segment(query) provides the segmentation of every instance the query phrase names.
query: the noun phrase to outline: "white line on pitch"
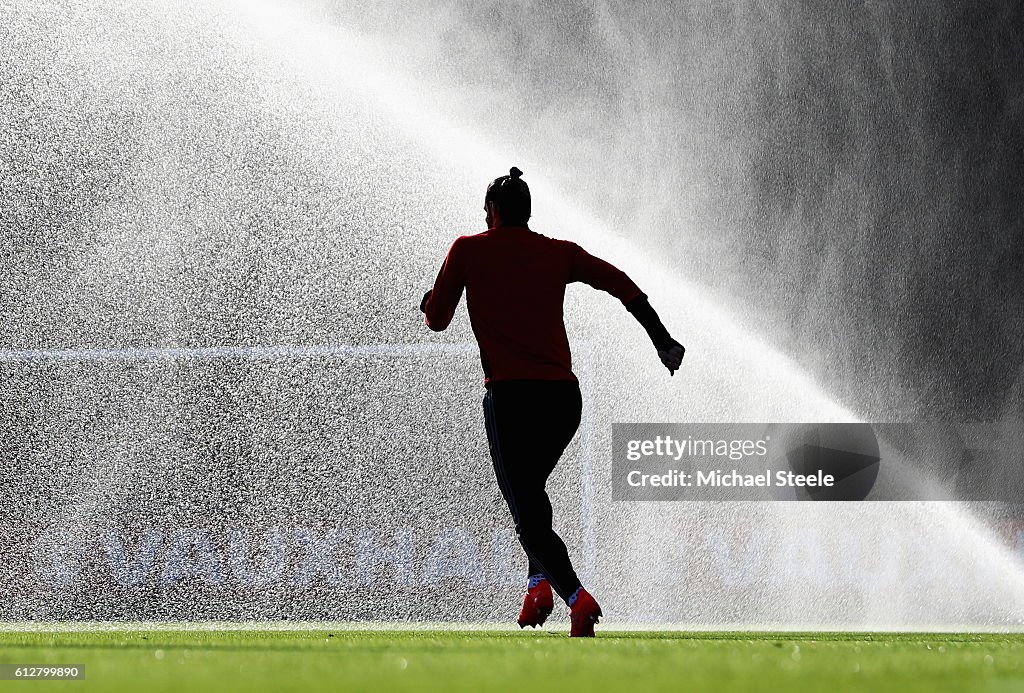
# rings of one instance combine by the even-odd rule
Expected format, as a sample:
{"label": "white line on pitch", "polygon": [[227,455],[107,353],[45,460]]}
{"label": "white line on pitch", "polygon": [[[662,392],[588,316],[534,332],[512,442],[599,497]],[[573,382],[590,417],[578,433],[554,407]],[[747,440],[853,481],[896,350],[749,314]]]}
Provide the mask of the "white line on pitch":
{"label": "white line on pitch", "polygon": [[37,361],[86,361],[109,360],[149,361],[172,360],[223,359],[339,358],[358,356],[414,356],[432,354],[462,354],[475,352],[475,345],[466,343],[397,343],[389,344],[306,346],[300,345],[183,347],[154,347],[123,349],[98,348],[86,349],[44,349],[0,350],[0,362]]}

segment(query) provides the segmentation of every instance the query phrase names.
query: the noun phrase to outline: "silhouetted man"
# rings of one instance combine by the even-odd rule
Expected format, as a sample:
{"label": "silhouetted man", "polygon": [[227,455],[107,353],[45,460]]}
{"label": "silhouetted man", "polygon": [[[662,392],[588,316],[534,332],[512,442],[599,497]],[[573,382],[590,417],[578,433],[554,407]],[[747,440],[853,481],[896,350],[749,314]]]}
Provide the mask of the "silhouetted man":
{"label": "silhouetted man", "polygon": [[570,242],[549,238],[528,229],[532,197],[519,169],[513,167],[509,175],[496,178],[487,188],[485,199],[487,230],[479,234],[459,237],[452,245],[432,289],[425,294],[420,306],[429,329],[440,332],[449,326],[464,288],[472,327],[479,345],[486,389],[483,405],[487,435],[496,478],[512,515],[519,540],[528,558],[528,589],[518,621],[520,627],[542,625],[553,609],[552,587],[570,607],[571,636],[591,636],[602,612],[594,598],[583,588],[573,568],[565,544],[552,528],[552,510],[545,488],[546,481],[580,425],[582,402],[578,381],[571,369],[570,351],[563,320],[563,302],[566,284],[579,281],[617,297],[647,331],[663,364],[673,373],[680,365],[685,349],[671,337],[639,288],[625,273]]}

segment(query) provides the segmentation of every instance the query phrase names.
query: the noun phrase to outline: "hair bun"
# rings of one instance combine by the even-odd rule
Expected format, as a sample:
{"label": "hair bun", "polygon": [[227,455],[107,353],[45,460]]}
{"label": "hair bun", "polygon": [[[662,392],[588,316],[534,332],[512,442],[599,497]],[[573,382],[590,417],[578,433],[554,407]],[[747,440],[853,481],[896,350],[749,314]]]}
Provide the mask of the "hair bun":
{"label": "hair bun", "polygon": [[510,170],[510,177],[513,179],[518,179],[524,174],[521,170],[516,167],[512,167]]}

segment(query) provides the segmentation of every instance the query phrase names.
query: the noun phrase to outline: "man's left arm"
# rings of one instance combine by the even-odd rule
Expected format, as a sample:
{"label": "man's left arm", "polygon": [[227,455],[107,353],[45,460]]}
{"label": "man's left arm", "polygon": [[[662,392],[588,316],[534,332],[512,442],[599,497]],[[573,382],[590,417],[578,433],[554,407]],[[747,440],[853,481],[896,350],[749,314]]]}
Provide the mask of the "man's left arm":
{"label": "man's left arm", "polygon": [[425,293],[420,304],[420,309],[425,315],[426,324],[432,331],[443,331],[450,324],[465,287],[465,277],[462,265],[462,249],[460,245],[461,237],[453,243],[437,276],[433,288]]}

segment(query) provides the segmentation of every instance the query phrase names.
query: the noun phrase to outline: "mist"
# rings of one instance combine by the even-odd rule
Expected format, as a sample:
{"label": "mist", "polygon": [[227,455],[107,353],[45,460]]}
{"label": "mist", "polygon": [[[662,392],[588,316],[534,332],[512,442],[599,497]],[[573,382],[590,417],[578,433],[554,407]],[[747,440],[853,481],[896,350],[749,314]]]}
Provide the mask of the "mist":
{"label": "mist", "polygon": [[[617,233],[666,260],[677,274],[697,284],[744,324],[794,358],[834,395],[869,419],[981,420],[1021,414],[1024,313],[1023,265],[1024,88],[1024,12],[1016,2],[935,2],[893,6],[881,3],[647,2],[440,2],[420,11],[405,3],[311,2],[300,3],[315,16],[381,40],[383,59],[429,85],[437,102],[492,141],[502,142],[538,174],[543,174]],[[651,296],[655,307],[674,298]]]}

